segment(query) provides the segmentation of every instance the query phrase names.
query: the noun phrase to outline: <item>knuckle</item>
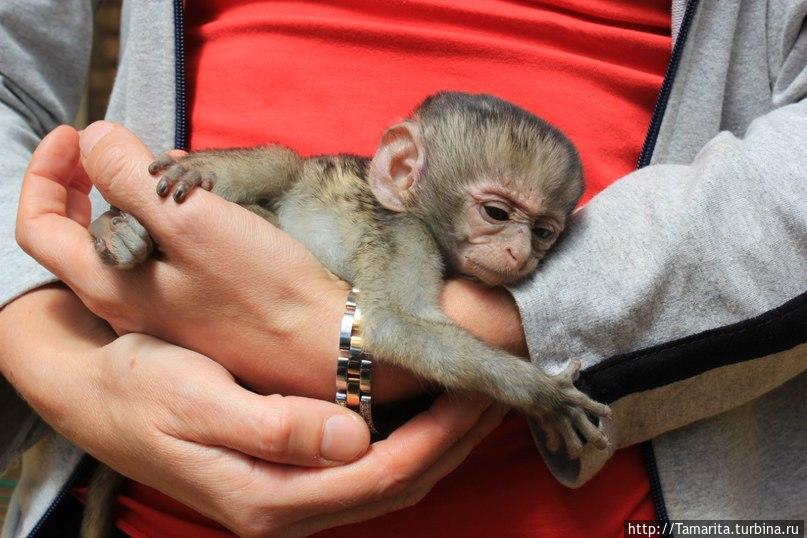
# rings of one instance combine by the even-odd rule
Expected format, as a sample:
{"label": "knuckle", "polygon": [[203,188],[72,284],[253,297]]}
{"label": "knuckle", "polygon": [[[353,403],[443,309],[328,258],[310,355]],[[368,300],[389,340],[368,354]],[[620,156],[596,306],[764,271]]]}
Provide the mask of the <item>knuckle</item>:
{"label": "knuckle", "polygon": [[243,507],[235,512],[231,510],[227,511],[232,515],[230,522],[227,526],[240,537],[251,538],[264,538],[278,536],[282,536],[282,525],[276,516],[277,508],[269,506],[253,505],[248,507]]}
{"label": "knuckle", "polygon": [[389,462],[382,466],[379,480],[377,481],[379,489],[379,495],[385,497],[392,497],[402,495],[410,488],[414,479],[413,472],[394,462]]}
{"label": "knuckle", "polygon": [[95,170],[98,174],[97,181],[97,185],[101,188],[105,188],[109,190],[114,190],[120,187],[121,181],[127,179],[133,172],[133,166],[128,155],[128,148],[122,143],[113,142],[105,146],[103,152],[95,157]]}
{"label": "knuckle", "polygon": [[121,321],[119,309],[115,307],[115,302],[113,297],[101,290],[99,290],[83,298],[89,309],[99,317],[114,325]]}
{"label": "knuckle", "polygon": [[17,243],[26,253],[31,254],[31,234],[26,223],[23,221],[17,223],[15,230],[15,240]]}
{"label": "knuckle", "polygon": [[272,536],[274,530],[272,526],[267,524],[260,519],[252,519],[240,518],[233,526],[233,531],[239,536],[246,538],[257,538],[261,537]]}
{"label": "knuckle", "polygon": [[410,488],[399,497],[399,502],[397,503],[397,510],[408,508],[418,504],[427,495],[430,490],[430,488],[423,486],[419,487]]}
{"label": "knuckle", "polygon": [[262,421],[259,442],[259,451],[271,458],[277,458],[287,455],[291,445],[294,432],[294,419],[282,395],[270,395],[268,399],[268,405]]}

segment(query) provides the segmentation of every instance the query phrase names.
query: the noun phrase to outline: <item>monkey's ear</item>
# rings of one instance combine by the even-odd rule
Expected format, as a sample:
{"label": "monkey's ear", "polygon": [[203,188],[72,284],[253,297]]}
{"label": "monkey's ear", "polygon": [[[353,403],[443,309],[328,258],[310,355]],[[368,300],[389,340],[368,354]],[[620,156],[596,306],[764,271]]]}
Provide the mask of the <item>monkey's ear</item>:
{"label": "monkey's ear", "polygon": [[418,180],[423,165],[424,157],[423,145],[421,140],[419,126],[411,122],[403,122],[389,128],[383,135],[370,165],[368,183],[374,195],[381,205],[392,211],[401,212],[406,211],[407,207],[406,203],[411,194],[411,190]]}

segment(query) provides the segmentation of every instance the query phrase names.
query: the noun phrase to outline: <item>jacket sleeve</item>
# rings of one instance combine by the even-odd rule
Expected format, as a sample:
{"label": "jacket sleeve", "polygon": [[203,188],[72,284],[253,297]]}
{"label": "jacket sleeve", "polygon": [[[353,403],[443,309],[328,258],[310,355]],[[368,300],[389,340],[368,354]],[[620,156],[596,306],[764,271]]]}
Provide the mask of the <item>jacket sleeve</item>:
{"label": "jacket sleeve", "polygon": [[573,216],[568,234],[533,277],[511,290],[520,310],[532,360],[551,372],[559,371],[570,357],[579,357],[584,362],[580,385],[596,399],[611,404],[614,416],[602,424],[614,445],[606,452],[587,447],[580,461],[547,452],[540,430],[532,424],[539,450],[561,483],[578,487],[596,473],[615,450],[747,403],[807,369],[807,294],[807,101],[807,33],[800,22],[794,19],[795,36],[780,57],[772,86],[772,110],[756,118],[742,133],[721,132],[702,147],[689,164],[653,164],[630,174],[609,187]]}
{"label": "jacket sleeve", "polygon": [[[33,150],[44,135],[59,124],[72,122],[76,114],[87,75],[92,41],[93,16],[97,1],[92,0],[3,0],[0,4],[0,126],[0,253],[4,262],[0,274],[0,308],[18,296],[55,278],[17,247],[14,237],[14,227],[21,180]],[[32,441],[39,426],[39,421],[6,380],[0,378],[0,470],[21,450]]]}

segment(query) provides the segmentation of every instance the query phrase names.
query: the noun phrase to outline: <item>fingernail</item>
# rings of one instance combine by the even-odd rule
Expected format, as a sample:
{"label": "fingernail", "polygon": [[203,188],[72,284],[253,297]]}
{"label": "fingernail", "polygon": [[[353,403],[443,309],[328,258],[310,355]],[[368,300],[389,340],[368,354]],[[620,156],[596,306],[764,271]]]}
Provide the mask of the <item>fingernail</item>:
{"label": "fingernail", "polygon": [[89,154],[100,139],[110,132],[114,128],[114,124],[106,121],[96,121],[82,131],[79,142],[80,146],[81,154],[85,155]]}
{"label": "fingernail", "polygon": [[328,460],[339,462],[353,461],[363,453],[367,446],[367,430],[361,418],[357,415],[353,416],[344,414],[340,414],[329,417],[325,423],[320,452],[321,456]]}

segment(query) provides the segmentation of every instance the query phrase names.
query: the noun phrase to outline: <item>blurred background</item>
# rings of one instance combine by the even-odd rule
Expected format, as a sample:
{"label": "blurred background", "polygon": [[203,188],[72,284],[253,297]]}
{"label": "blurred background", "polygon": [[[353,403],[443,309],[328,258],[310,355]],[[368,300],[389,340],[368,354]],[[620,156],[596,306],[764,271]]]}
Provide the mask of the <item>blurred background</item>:
{"label": "blurred background", "polygon": [[[116,71],[119,46],[119,25],[121,6],[121,0],[104,0],[95,15],[94,26],[93,47],[90,72],[80,108],[74,123],[77,128],[82,128],[90,123],[104,117]],[[0,475],[0,526],[1,528],[18,473],[18,468],[13,468],[5,475]]]}

